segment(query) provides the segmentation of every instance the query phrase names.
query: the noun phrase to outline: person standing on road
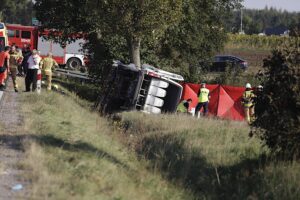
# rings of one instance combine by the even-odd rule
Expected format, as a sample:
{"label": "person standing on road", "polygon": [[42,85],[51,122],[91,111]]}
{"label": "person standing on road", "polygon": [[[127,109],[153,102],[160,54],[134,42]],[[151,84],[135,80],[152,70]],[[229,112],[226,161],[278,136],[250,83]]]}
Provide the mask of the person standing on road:
{"label": "person standing on road", "polygon": [[14,87],[15,92],[18,92],[17,78],[17,74],[18,66],[20,62],[23,58],[17,50],[15,46],[12,46],[10,53],[10,66],[9,68],[11,75]]}
{"label": "person standing on road", "polygon": [[32,90],[33,92],[36,91],[37,85],[37,73],[39,69],[39,65],[41,60],[41,58],[38,54],[37,50],[33,50],[32,53],[32,54],[28,59],[28,68],[27,73],[25,78],[26,92],[30,92],[30,89],[32,83]]}
{"label": "person standing on road", "polygon": [[8,46],[7,45],[4,49],[4,51],[0,52],[0,90],[4,90],[5,88],[5,81],[7,77],[7,75],[9,68],[10,62],[9,64],[10,57],[9,50],[10,52],[10,47]]}
{"label": "person standing on road", "polygon": [[33,54],[32,53],[30,49],[30,46],[28,44],[24,44],[22,51],[23,56],[23,60],[21,66],[22,66],[21,69],[23,69],[19,71],[19,72],[21,76],[26,75],[28,67],[28,62],[27,62],[29,57]]}
{"label": "person standing on road", "polygon": [[245,92],[243,93],[242,100],[242,104],[244,108],[245,118],[247,120],[248,124],[251,124],[253,120],[254,116],[254,102],[255,96],[254,94],[250,83],[247,83],[246,86]]}
{"label": "person standing on road", "polygon": [[23,76],[23,74],[22,63],[24,59],[22,51],[22,49],[18,48],[17,47],[17,51],[19,55],[18,66],[18,71],[17,75],[19,76]]}
{"label": "person standing on road", "polygon": [[195,110],[195,116],[199,118],[200,118],[200,111],[203,106],[204,111],[203,116],[206,116],[208,112],[208,107],[210,96],[210,91],[206,88],[206,84],[202,82],[201,87],[198,94],[198,103]]}
{"label": "person standing on road", "polygon": [[49,52],[47,57],[44,58],[41,62],[41,64],[42,74],[45,75],[47,83],[47,90],[50,91],[52,86],[51,84],[52,80],[52,69],[53,69],[58,66],[57,62],[52,58],[52,54],[53,53]]}

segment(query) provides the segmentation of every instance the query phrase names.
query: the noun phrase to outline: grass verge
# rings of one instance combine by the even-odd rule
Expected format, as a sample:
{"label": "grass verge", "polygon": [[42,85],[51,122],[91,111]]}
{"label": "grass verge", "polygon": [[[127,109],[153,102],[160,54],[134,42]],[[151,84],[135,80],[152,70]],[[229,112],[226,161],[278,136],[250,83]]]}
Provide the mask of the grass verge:
{"label": "grass verge", "polygon": [[31,180],[33,190],[31,199],[141,199],[193,199],[191,193],[176,186],[163,179],[160,174],[152,174],[146,168],[146,161],[142,160],[138,161],[134,153],[127,150],[116,138],[116,132],[106,120],[99,117],[97,113],[91,113],[88,108],[78,105],[72,97],[63,96],[53,92],[42,92],[42,95],[30,94],[22,94],[21,98],[22,110],[25,116],[25,127],[28,139],[25,145],[26,154],[27,158],[24,164],[26,168],[31,170],[27,178]]}
{"label": "grass verge", "polygon": [[180,184],[187,189],[193,191],[199,199],[297,199],[300,195],[300,163],[295,162],[291,163],[287,163],[282,161],[276,161],[268,157],[268,150],[264,148],[259,139],[254,137],[248,138],[249,127],[244,123],[221,120],[209,119],[204,119],[198,120],[188,116],[168,115],[148,115],[141,113],[126,113],[122,114],[119,122],[127,139],[125,142],[130,147],[139,155],[141,159],[146,159],[150,161],[149,169],[156,173],[161,173],[166,180]]}
{"label": "grass verge", "polygon": [[300,195],[300,164],[296,162],[289,163],[281,161],[276,161],[268,157],[268,150],[263,147],[259,139],[248,137],[249,127],[243,123],[223,120],[207,119],[197,120],[188,116],[168,115],[149,115],[133,112],[121,114],[113,123],[99,117],[97,113],[91,113],[88,108],[78,104],[78,100],[71,95],[67,97],[51,92],[39,95],[31,94],[22,94],[21,99],[22,108],[25,115],[25,132],[28,132],[25,146],[27,158],[23,168],[30,169],[28,177],[32,182],[33,194],[32,199],[297,199]]}

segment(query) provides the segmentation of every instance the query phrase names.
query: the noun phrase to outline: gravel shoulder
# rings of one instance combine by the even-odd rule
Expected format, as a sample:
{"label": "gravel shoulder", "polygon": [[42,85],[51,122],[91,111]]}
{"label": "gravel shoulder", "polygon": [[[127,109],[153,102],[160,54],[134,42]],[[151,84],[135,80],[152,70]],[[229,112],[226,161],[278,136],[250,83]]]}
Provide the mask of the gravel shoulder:
{"label": "gravel shoulder", "polygon": [[2,97],[0,101],[0,200],[7,200],[22,199],[29,199],[29,182],[24,179],[23,176],[26,172],[23,167],[21,163],[22,160],[25,159],[25,154],[23,148],[23,141],[26,136],[22,133],[23,129],[23,117],[20,112],[18,100],[19,93],[14,92],[11,80],[9,80],[7,89],[2,93]]}

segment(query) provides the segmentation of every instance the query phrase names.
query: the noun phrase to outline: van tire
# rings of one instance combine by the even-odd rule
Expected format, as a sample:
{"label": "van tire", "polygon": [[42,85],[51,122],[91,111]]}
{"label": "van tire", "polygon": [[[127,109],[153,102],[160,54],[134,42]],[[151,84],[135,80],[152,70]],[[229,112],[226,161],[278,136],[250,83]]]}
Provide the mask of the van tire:
{"label": "van tire", "polygon": [[80,70],[82,66],[82,64],[81,60],[75,57],[73,57],[69,59],[68,60],[66,65],[68,69],[76,70]]}

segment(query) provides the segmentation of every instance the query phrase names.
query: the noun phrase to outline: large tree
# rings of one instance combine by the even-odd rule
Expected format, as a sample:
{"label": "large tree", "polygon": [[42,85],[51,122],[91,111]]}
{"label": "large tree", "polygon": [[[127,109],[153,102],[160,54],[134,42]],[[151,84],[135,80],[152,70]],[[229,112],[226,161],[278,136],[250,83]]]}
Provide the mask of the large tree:
{"label": "large tree", "polygon": [[172,26],[166,31],[164,36],[160,42],[161,47],[159,52],[160,58],[169,58],[169,65],[177,68],[177,72],[181,73],[190,81],[198,81],[203,71],[201,71],[201,66],[199,66],[199,61],[209,59],[216,52],[221,50],[226,40],[227,35],[223,27],[222,20],[225,17],[237,6],[239,6],[239,0],[185,0],[183,6],[183,16],[180,21],[176,26]]}
{"label": "large tree", "polygon": [[[138,66],[140,65],[140,53],[142,61],[166,69],[181,73],[191,80],[198,78],[199,72],[197,64],[201,58],[207,58],[220,49],[225,42],[226,36],[221,19],[239,4],[240,0],[131,0],[109,0],[111,1],[99,0],[95,1],[89,0],[37,0],[35,5],[38,19],[40,20],[45,28],[52,28],[62,30],[65,37],[61,37],[62,43],[70,33],[81,31],[89,34],[89,42],[87,46],[94,59],[91,61],[98,66],[100,62],[102,67],[94,67],[89,69],[99,69],[98,74],[103,73],[103,63],[107,64],[112,59],[123,59],[128,62],[128,58]],[[98,64],[94,62],[96,60]]]}
{"label": "large tree", "polygon": [[136,66],[140,67],[140,48],[142,40],[151,35],[159,36],[170,26],[178,21],[181,18],[182,0],[138,0],[134,1],[130,0],[108,0],[110,1],[100,0],[96,1],[90,0],[37,0],[36,3],[37,16],[42,22],[45,27],[50,28],[54,28],[62,30],[67,34],[75,31],[92,32],[96,32],[100,35],[109,34],[112,36],[120,35],[126,39],[131,60]]}

